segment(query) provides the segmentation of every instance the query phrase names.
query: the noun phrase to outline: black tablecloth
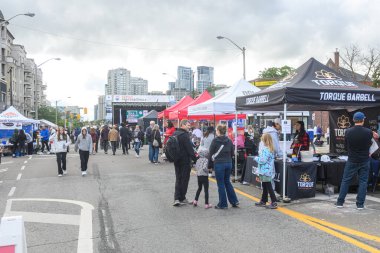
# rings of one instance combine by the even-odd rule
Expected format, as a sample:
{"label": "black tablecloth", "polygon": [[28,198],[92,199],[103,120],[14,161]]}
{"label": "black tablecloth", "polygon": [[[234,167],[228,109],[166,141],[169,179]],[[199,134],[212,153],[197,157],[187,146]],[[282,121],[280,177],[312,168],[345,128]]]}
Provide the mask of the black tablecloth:
{"label": "black tablecloth", "polygon": [[[286,187],[287,189],[286,195],[292,199],[314,197],[315,193],[317,167],[316,163],[309,163],[300,162],[296,163],[286,163],[287,181]],[[258,187],[261,187],[261,183],[259,179],[258,175],[254,174],[257,164],[252,157],[247,157],[246,168],[245,176],[243,180]],[[283,179],[283,165],[282,160],[275,160],[275,176],[274,180],[275,184],[275,190],[282,195]]]}
{"label": "black tablecloth", "polygon": [[317,175],[318,180],[321,180],[328,184],[334,185],[335,186],[340,186],[343,175],[344,169],[346,162],[342,160],[343,161],[325,162],[317,162],[318,166]]}

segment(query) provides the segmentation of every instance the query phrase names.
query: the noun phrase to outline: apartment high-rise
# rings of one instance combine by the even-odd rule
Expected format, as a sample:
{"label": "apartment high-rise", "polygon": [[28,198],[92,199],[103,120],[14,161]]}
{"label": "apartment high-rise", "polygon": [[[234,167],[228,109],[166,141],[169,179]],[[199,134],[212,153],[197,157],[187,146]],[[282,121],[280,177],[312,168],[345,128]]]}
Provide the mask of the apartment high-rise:
{"label": "apartment high-rise", "polygon": [[130,95],[148,95],[148,81],[143,79],[144,78],[136,77],[131,77],[130,82],[131,91]]}
{"label": "apartment high-rise", "polygon": [[110,70],[109,69],[107,78],[108,82],[105,86],[105,95],[122,95],[133,94],[133,87],[131,87],[130,82],[131,77],[130,75],[130,71],[124,68],[119,68],[117,69]]}
{"label": "apartment high-rise", "polygon": [[177,73],[177,77],[178,77],[176,85],[175,89],[176,88],[181,89],[185,89],[188,91],[193,91],[194,89],[193,71],[192,70],[190,67],[178,66]]}
{"label": "apartment high-rise", "polygon": [[214,68],[212,67],[202,66],[198,66],[197,69],[197,91],[201,93],[206,90],[213,85],[214,81]]}

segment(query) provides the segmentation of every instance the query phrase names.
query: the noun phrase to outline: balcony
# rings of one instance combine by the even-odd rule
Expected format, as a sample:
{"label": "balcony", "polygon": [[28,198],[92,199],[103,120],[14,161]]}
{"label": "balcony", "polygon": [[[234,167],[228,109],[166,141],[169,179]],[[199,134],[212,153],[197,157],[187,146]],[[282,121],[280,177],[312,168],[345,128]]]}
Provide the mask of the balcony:
{"label": "balcony", "polygon": [[26,89],[28,90],[25,90],[24,95],[25,98],[31,98],[32,97],[32,93],[30,89]]}
{"label": "balcony", "polygon": [[42,85],[41,88],[42,90],[46,90],[47,89],[47,85]]}

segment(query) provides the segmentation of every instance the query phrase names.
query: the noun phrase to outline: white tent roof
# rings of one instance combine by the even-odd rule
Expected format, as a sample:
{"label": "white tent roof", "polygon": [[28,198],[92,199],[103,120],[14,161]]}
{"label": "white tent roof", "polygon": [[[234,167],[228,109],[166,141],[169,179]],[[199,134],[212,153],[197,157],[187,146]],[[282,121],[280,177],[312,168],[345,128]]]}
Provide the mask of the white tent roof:
{"label": "white tent roof", "polygon": [[5,123],[5,122],[24,123],[39,123],[39,121],[32,119],[27,118],[20,113],[12,106],[10,106],[7,110],[3,111],[0,115],[0,122]]}
{"label": "white tent roof", "polygon": [[46,125],[54,128],[58,128],[58,126],[56,124],[49,121],[45,119],[41,119],[40,122],[41,125]]}
{"label": "white tent roof", "polygon": [[236,97],[255,93],[261,90],[260,89],[243,79],[241,79],[232,86],[217,96],[203,103],[196,105],[188,107],[188,115],[213,115],[228,114],[235,113],[236,109],[235,108]]}

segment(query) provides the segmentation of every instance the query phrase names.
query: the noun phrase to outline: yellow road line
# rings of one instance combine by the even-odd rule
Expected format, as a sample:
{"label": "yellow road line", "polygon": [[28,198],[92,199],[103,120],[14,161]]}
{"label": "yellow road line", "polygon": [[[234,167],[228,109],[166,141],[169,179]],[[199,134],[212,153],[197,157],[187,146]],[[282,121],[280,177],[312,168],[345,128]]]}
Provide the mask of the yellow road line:
{"label": "yellow road line", "polygon": [[[372,253],[380,253],[380,250],[357,240],[353,238],[338,232],[338,231],[369,240],[377,242],[380,242],[380,237],[368,234],[362,232],[329,222],[321,220],[317,218],[300,213],[289,209],[284,207],[279,207],[277,210],[282,213],[305,223],[315,228],[325,232],[338,238],[353,245]],[[254,201],[260,201],[260,199],[253,196],[240,190],[235,188],[235,191],[239,194],[245,197]],[[212,178],[209,178],[210,181],[216,183],[216,180]]]}

